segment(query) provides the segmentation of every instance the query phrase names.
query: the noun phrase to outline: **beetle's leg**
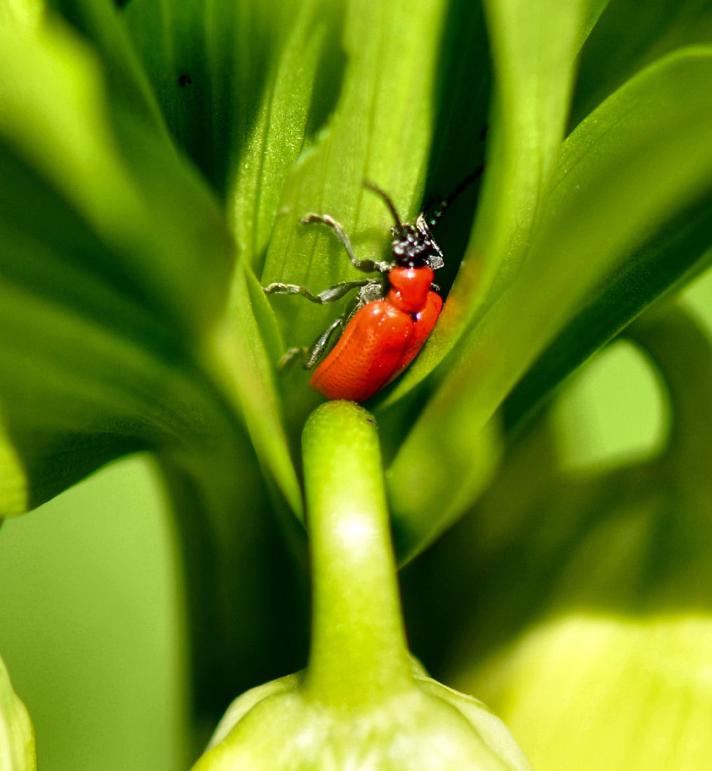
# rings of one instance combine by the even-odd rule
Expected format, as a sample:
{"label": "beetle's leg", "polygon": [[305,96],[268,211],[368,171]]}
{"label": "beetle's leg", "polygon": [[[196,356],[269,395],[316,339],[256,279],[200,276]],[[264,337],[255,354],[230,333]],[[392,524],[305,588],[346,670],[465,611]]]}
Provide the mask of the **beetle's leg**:
{"label": "beetle's leg", "polygon": [[297,346],[288,348],[278,361],[278,369],[282,370],[289,366],[298,356],[305,360],[308,352],[307,348],[303,346]]}
{"label": "beetle's leg", "polygon": [[352,245],[348,236],[341,225],[334,218],[327,214],[322,215],[313,213],[309,213],[301,219],[302,224],[308,224],[319,223],[324,224],[331,228],[336,234],[344,248],[348,256],[350,261],[354,267],[363,272],[386,272],[392,267],[391,263],[383,261],[365,260],[361,260],[356,256]]}
{"label": "beetle's leg", "polygon": [[304,369],[311,370],[323,356],[332,336],[337,329],[343,329],[347,313],[335,319],[324,332],[319,335],[319,336],[305,354]]}
{"label": "beetle's leg", "polygon": [[371,279],[362,284],[357,297],[351,302],[342,315],[335,319],[332,323],[317,339],[305,355],[304,369],[312,369],[324,355],[332,336],[337,329],[343,330],[357,311],[369,303],[383,298],[384,292],[383,283],[379,280]]}
{"label": "beetle's leg", "polygon": [[372,282],[371,278],[358,280],[341,282],[334,285],[317,294],[315,294],[305,287],[298,285],[279,282],[272,283],[264,287],[265,292],[271,294],[298,294],[310,301],[319,304],[323,304],[336,301],[342,298],[354,289],[364,287]]}

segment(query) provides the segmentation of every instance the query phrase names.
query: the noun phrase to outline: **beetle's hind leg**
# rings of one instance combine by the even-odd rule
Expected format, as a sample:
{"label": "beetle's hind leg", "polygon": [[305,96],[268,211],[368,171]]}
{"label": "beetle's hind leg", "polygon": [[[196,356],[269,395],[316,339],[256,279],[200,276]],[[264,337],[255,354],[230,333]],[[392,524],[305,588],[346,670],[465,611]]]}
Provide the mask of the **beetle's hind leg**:
{"label": "beetle's hind leg", "polygon": [[321,333],[309,349],[299,348],[288,350],[283,357],[292,352],[290,359],[302,351],[304,369],[311,370],[322,359],[328,348],[332,337],[337,330],[343,330],[356,312],[370,302],[383,298],[383,288],[381,282],[370,280],[362,284],[358,295],[346,310],[330,324],[325,331]]}
{"label": "beetle's hind leg", "polygon": [[332,335],[339,329],[343,329],[347,314],[344,314],[333,321],[325,331],[321,333],[310,347],[300,346],[290,347],[280,358],[278,362],[278,369],[283,370],[290,365],[297,359],[301,358],[303,369],[308,370],[313,369],[323,356],[329,344]]}
{"label": "beetle's hind leg", "polygon": [[290,294],[294,295],[298,294],[310,301],[319,304],[324,304],[336,301],[342,298],[354,289],[363,287],[373,282],[371,279],[362,279],[360,280],[346,281],[338,283],[326,289],[319,293],[315,294],[305,287],[300,285],[275,282],[268,285],[263,288],[266,294]]}
{"label": "beetle's hind leg", "polygon": [[392,267],[390,263],[384,261],[362,260],[357,257],[349,238],[341,224],[328,214],[323,214],[309,213],[301,219],[302,224],[311,224],[318,223],[326,225],[333,230],[344,248],[352,265],[359,270],[363,272],[386,272]]}
{"label": "beetle's hind leg", "polygon": [[329,345],[332,336],[339,329],[343,330],[347,313],[335,319],[324,332],[322,332],[309,349],[305,351],[303,367],[307,370],[311,370],[321,359],[324,355]]}
{"label": "beetle's hind leg", "polygon": [[308,355],[308,348],[304,346],[295,346],[287,349],[282,355],[278,361],[277,366],[278,370],[284,370],[294,361],[300,357],[304,363]]}
{"label": "beetle's hind leg", "polygon": [[334,333],[338,330],[343,330],[355,313],[365,305],[375,300],[382,299],[384,292],[383,283],[378,279],[364,279],[353,281],[342,282],[331,287],[318,294],[313,294],[303,286],[276,282],[264,287],[265,293],[298,294],[315,303],[322,304],[340,299],[353,289],[359,288],[358,294],[349,305],[344,313],[337,317],[309,348],[296,346],[290,348],[283,354],[278,363],[279,369],[283,369],[301,356],[304,369],[311,370],[325,354]]}

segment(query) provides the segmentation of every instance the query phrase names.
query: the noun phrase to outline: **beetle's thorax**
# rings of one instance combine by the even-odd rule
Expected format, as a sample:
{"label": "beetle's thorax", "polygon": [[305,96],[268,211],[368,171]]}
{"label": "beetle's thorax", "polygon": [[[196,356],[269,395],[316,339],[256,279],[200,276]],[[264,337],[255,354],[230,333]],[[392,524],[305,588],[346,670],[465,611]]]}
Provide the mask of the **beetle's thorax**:
{"label": "beetle's thorax", "polygon": [[399,309],[410,314],[417,313],[424,308],[431,288],[434,276],[433,270],[428,267],[395,267],[389,271],[388,276],[389,289],[386,297],[387,301]]}

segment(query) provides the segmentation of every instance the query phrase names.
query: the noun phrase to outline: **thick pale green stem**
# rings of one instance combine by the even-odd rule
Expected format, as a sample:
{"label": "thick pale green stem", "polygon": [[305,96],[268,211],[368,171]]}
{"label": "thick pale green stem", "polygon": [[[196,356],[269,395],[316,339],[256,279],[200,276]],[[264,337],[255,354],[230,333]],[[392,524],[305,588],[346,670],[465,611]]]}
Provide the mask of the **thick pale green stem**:
{"label": "thick pale green stem", "polygon": [[328,703],[355,706],[382,698],[411,682],[385,498],[379,445],[374,418],[354,403],[339,401],[324,404],[313,413],[304,429],[303,452],[313,583],[313,614],[311,653],[304,686],[312,696]]}

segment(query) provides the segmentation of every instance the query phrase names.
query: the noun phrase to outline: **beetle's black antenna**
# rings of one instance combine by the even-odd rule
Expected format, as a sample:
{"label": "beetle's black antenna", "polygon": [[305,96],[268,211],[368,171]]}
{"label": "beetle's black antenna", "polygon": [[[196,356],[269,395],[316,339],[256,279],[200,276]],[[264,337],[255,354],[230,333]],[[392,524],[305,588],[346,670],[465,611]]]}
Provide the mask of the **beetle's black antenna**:
{"label": "beetle's black antenna", "polygon": [[[445,199],[441,200],[428,216],[426,217],[428,224],[432,227],[436,225],[450,206],[461,194],[483,174],[484,170],[484,164],[482,164],[462,180],[451,194]],[[426,209],[430,209],[430,204]]]}
{"label": "beetle's black antenna", "polygon": [[390,197],[386,192],[373,182],[369,180],[364,180],[363,185],[368,189],[377,194],[384,201],[390,212],[394,220],[396,228],[401,232],[403,231],[403,225],[395,205]]}

